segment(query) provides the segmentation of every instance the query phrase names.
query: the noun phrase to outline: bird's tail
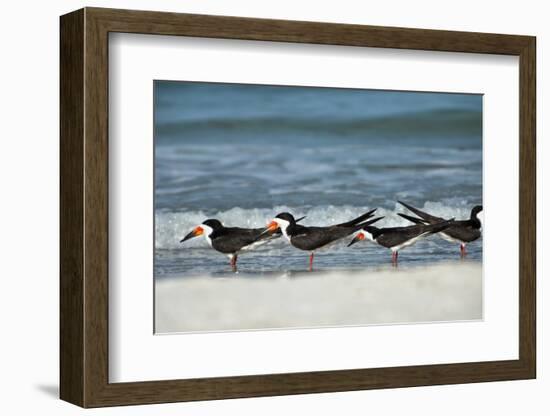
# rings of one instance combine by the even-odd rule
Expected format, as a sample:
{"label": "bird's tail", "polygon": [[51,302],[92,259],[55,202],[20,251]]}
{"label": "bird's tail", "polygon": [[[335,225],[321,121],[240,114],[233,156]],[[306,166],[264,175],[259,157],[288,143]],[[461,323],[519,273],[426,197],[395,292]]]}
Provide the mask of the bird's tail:
{"label": "bird's tail", "polygon": [[422,219],[407,215],[408,214],[398,213],[398,215],[407,220],[415,224],[419,224],[423,225],[427,224],[427,221]]}
{"label": "bird's tail", "polygon": [[455,219],[456,218],[453,218],[448,220],[442,221],[438,223],[429,225],[426,226],[426,231],[430,233],[430,234],[434,234],[443,231],[454,223]]}
{"label": "bird's tail", "polygon": [[351,227],[363,222],[373,216],[374,212],[378,209],[376,208],[372,210],[371,210],[360,216],[352,220],[345,223],[338,224],[338,226],[345,227]]}
{"label": "bird's tail", "polygon": [[384,218],[384,216],[380,216],[382,217],[377,217],[371,220],[364,222],[355,225],[355,231],[357,231],[373,224]]}
{"label": "bird's tail", "polygon": [[431,223],[438,222],[442,220],[442,218],[436,217],[429,214],[401,201],[397,201],[398,203],[402,205],[422,219],[426,221]]}

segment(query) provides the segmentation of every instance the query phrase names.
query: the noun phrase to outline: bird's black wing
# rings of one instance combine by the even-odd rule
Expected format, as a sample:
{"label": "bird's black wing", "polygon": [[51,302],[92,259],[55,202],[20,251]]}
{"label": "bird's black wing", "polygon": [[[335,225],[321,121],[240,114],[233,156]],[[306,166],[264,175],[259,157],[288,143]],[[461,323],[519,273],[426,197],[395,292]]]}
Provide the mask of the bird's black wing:
{"label": "bird's black wing", "polygon": [[349,228],[332,226],[330,227],[305,227],[291,236],[291,242],[294,247],[304,250],[310,251],[327,245],[339,239],[346,237],[352,233]]}
{"label": "bird's black wing", "polygon": [[217,250],[223,253],[234,253],[249,245],[259,242],[267,241],[280,236],[280,233],[263,233],[265,229],[259,228],[252,229],[248,228],[227,227],[220,230],[216,230],[210,237],[212,241],[212,246]]}
{"label": "bird's black wing", "polygon": [[350,235],[362,228],[363,226],[371,224],[383,218],[383,217],[376,218],[366,222],[356,223],[369,217],[375,211],[373,210],[347,223],[324,227],[306,227],[299,225],[294,225],[291,230],[291,244],[297,248],[310,251],[325,246]]}
{"label": "bird's black wing", "polygon": [[423,234],[429,233],[424,230],[424,225],[412,225],[414,226],[400,227],[395,227],[380,229],[380,233],[376,239],[376,242],[381,245],[388,248],[396,246],[404,243]]}
{"label": "bird's black wing", "polygon": [[417,237],[429,234],[433,234],[445,230],[454,223],[454,219],[445,221],[441,221],[435,224],[428,224],[430,225],[421,224],[402,227],[383,228],[379,230],[379,236],[375,239],[379,244],[387,247],[391,247],[402,244]]}
{"label": "bird's black wing", "polygon": [[422,219],[411,216],[406,214],[400,213],[398,213],[398,215],[407,220],[415,224],[426,224],[427,222],[427,221]]}

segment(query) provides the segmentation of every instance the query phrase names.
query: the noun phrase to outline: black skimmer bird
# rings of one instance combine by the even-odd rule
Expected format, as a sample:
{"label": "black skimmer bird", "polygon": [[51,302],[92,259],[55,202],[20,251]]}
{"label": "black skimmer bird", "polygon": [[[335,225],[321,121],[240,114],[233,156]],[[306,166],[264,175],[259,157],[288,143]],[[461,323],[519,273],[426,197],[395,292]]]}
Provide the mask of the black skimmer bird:
{"label": "black skimmer bird", "polygon": [[[482,220],[477,216],[483,209],[481,205],[476,205],[471,209],[470,219],[456,221],[448,228],[441,232],[440,236],[447,241],[460,244],[460,249],[461,257],[465,257],[466,253],[466,243],[472,242],[480,238],[482,229]],[[418,209],[401,201],[397,201],[402,205],[417,215],[419,218],[400,213],[400,216],[416,224],[434,224],[442,221],[445,219],[434,216]]]}
{"label": "black skimmer bird", "polygon": [[[197,226],[180,241],[180,244],[192,238],[203,235],[211,247],[217,251],[227,255],[230,259],[230,265],[235,272],[239,252],[247,251],[252,249],[282,235],[280,231],[275,231],[266,233],[264,228],[258,228],[254,229],[248,228],[226,227],[217,219],[207,219],[201,224]],[[300,217],[297,221],[301,220],[306,217]]]}
{"label": "black skimmer bird", "polygon": [[313,267],[314,253],[316,250],[326,246],[352,234],[367,224],[371,224],[379,220],[384,217],[376,218],[366,222],[365,221],[372,217],[376,209],[374,209],[348,222],[336,225],[320,227],[298,225],[292,214],[286,212],[278,214],[269,224],[264,232],[274,232],[280,229],[291,245],[299,249],[311,252],[310,257],[309,268],[311,272]]}
{"label": "black skimmer bird", "polygon": [[391,249],[392,253],[392,264],[397,265],[399,250],[414,244],[420,239],[429,235],[443,231],[452,224],[454,220],[444,220],[436,224],[423,224],[401,227],[379,228],[369,225],[364,226],[348,245],[348,247],[358,242],[366,239],[387,248]]}

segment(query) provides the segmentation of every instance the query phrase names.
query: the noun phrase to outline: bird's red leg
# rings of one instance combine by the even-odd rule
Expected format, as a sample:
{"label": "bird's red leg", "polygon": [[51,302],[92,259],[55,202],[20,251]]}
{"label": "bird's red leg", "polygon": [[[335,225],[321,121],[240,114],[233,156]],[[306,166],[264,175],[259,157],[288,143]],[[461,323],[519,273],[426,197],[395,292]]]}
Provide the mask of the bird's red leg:
{"label": "bird's red leg", "polygon": [[314,254],[313,251],[310,255],[309,264],[309,271],[313,271],[313,266]]}
{"label": "bird's red leg", "polygon": [[464,243],[461,243],[460,247],[461,257],[462,258],[464,258],[466,255],[466,248]]}
{"label": "bird's red leg", "polygon": [[230,264],[232,268],[232,269],[235,273],[237,270],[237,260],[238,256],[236,255],[235,255],[231,257]]}
{"label": "bird's red leg", "polygon": [[398,263],[398,252],[396,251],[394,252],[392,252],[392,265],[396,267],[397,267]]}

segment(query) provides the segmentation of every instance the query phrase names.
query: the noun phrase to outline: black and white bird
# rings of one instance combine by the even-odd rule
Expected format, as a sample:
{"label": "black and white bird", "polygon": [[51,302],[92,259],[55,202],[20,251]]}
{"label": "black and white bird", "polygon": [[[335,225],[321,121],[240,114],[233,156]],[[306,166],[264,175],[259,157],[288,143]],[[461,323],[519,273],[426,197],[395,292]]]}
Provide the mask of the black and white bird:
{"label": "black and white bird", "polygon": [[436,224],[421,224],[402,227],[380,228],[368,225],[361,229],[348,245],[348,247],[358,242],[366,239],[382,246],[388,248],[392,251],[392,264],[397,266],[399,250],[414,244],[420,239],[432,234],[440,232],[451,226],[454,220],[442,221]]}
{"label": "black and white bird", "polygon": [[[461,257],[466,257],[466,244],[474,241],[480,238],[483,224],[479,214],[483,209],[481,205],[475,205],[471,211],[470,218],[466,220],[460,220],[456,221],[448,228],[441,232],[440,236],[447,241],[460,244],[460,249]],[[401,201],[397,201],[402,205],[417,215],[419,218],[400,213],[400,216],[416,224],[434,224],[442,221],[445,219],[434,216],[418,209]]]}
{"label": "black and white bird", "polygon": [[[233,270],[236,271],[237,259],[240,252],[248,251],[282,235],[280,230],[265,233],[265,228],[249,228],[225,227],[218,219],[207,219],[201,224],[197,226],[180,241],[180,244],[192,238],[203,235],[212,248],[228,256],[230,260],[230,264]],[[302,220],[305,216],[297,220]]]}
{"label": "black and white bird", "polygon": [[286,212],[278,214],[269,224],[264,232],[274,232],[279,229],[292,246],[302,250],[310,252],[309,270],[313,270],[314,252],[352,234],[366,225],[374,223],[384,217],[375,218],[369,221],[366,221],[372,217],[376,209],[374,209],[348,222],[330,226],[304,226],[297,223],[292,214]]}

